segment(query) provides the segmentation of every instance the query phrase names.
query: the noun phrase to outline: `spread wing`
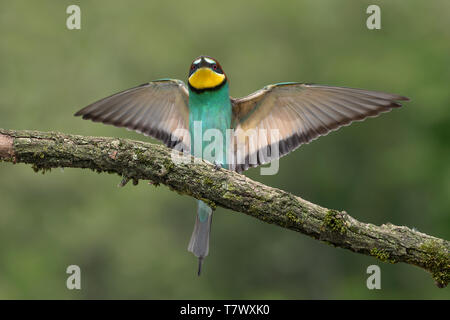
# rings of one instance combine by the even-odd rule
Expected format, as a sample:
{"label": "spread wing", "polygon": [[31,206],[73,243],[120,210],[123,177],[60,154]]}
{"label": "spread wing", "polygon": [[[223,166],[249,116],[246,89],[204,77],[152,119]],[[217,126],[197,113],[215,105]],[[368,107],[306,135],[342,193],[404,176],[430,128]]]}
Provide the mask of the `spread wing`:
{"label": "spread wing", "polygon": [[158,139],[165,143],[168,147],[173,148],[179,143],[184,143],[183,147],[189,148],[190,143],[189,139],[183,139],[182,131],[176,129],[188,129],[188,123],[189,119],[188,110],[188,91],[184,83],[179,80],[167,79],[169,80],[159,80],[147,83],[131,89],[126,90],[95,102],[75,113],[75,116],[82,116],[83,119],[90,119],[95,122],[99,122],[129,129]]}
{"label": "spread wing", "polygon": [[[232,158],[234,152],[234,163],[230,168],[240,172],[252,167],[269,162],[286,154],[302,145],[354,121],[360,121],[368,117],[373,117],[379,114],[401,106],[397,101],[410,99],[399,95],[350,88],[296,83],[282,83],[268,86],[246,97],[238,99],[232,99],[235,133],[233,139],[234,145],[230,155]],[[259,134],[256,140],[250,143],[249,135],[245,136],[249,129],[254,133],[262,129],[268,132],[264,138]],[[272,128],[278,130],[278,135],[271,135]],[[274,145],[278,145],[278,152],[274,152]]]}

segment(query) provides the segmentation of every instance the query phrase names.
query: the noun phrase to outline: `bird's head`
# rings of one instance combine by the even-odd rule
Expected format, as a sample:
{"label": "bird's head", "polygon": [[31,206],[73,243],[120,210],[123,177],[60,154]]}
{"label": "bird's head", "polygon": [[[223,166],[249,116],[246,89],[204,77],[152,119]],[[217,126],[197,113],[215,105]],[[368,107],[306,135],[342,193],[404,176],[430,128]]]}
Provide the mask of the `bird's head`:
{"label": "bird's head", "polygon": [[217,89],[226,83],[227,78],[220,65],[217,60],[207,56],[200,56],[193,61],[190,67],[189,74],[188,82],[190,87],[196,91],[201,91]]}

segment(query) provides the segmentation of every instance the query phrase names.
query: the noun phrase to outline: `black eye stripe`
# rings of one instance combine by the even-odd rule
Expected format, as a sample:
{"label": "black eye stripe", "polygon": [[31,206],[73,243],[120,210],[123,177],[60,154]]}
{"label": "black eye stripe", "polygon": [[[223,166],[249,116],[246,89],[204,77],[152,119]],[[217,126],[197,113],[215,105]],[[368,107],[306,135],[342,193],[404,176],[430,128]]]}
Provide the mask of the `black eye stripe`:
{"label": "black eye stripe", "polygon": [[217,73],[223,74],[223,72],[219,65],[217,64],[213,64],[212,67],[213,70]]}
{"label": "black eye stripe", "polygon": [[191,65],[189,71],[189,76],[191,76],[196,70],[200,68],[205,67],[209,68],[215,72],[220,74],[224,74],[224,73],[219,64],[215,62],[211,63],[203,59],[197,63],[193,63],[199,59],[196,59]]}

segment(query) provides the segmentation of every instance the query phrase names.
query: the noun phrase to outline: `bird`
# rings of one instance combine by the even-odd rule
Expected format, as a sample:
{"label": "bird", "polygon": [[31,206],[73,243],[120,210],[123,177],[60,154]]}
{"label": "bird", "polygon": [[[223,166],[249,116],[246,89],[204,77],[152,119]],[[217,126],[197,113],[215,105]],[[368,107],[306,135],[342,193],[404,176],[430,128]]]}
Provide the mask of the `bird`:
{"label": "bird", "polygon": [[[160,140],[168,147],[174,149],[179,148],[214,164],[217,170],[224,168],[241,173],[246,170],[275,160],[316,139],[355,121],[361,121],[369,117],[373,117],[401,106],[400,101],[409,101],[407,97],[395,94],[361,89],[296,82],[285,82],[268,85],[261,89],[242,98],[232,98],[229,93],[229,80],[218,61],[210,56],[202,55],[193,60],[189,68],[187,84],[180,80],[168,78],[155,80],[115,94],[93,103],[78,111],[74,114],[93,121],[126,128]],[[197,274],[200,276],[204,259],[209,253],[209,242],[213,212],[212,208],[202,200],[197,200],[197,211],[194,229],[187,249],[198,258]],[[219,151],[206,155],[197,151],[206,149],[209,142],[194,136],[209,129],[213,129],[227,139],[223,139]],[[255,143],[244,134],[250,130],[276,130],[277,135],[269,135]]]}

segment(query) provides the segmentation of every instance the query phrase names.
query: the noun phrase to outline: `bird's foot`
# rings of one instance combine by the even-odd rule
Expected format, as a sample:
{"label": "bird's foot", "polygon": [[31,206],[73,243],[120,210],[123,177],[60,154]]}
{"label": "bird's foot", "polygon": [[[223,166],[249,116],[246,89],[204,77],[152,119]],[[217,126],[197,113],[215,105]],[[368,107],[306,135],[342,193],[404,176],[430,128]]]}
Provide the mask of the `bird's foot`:
{"label": "bird's foot", "polygon": [[216,159],[214,162],[214,167],[216,171],[219,171],[222,167],[222,166]]}
{"label": "bird's foot", "polygon": [[128,178],[123,178],[119,184],[118,183],[118,187],[123,187],[131,180]]}

